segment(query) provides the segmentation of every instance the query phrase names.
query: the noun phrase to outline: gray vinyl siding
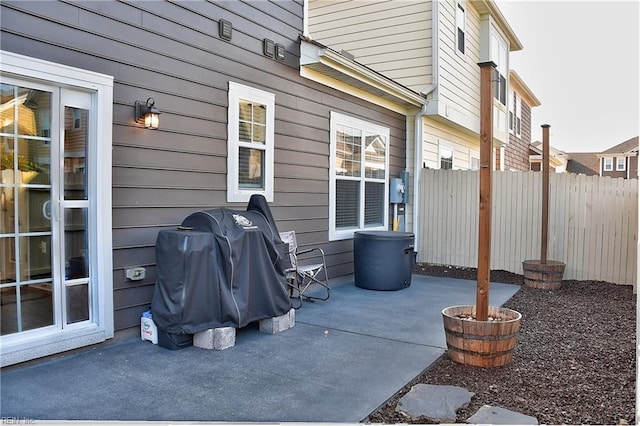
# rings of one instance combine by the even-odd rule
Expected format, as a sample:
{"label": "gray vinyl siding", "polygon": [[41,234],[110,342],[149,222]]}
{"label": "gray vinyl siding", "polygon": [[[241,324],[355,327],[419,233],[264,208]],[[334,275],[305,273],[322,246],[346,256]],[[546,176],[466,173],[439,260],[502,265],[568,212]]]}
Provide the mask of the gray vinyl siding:
{"label": "gray vinyl siding", "polygon": [[345,50],[354,55],[355,60],[419,93],[431,84],[432,78],[431,37],[431,1],[426,1],[309,0],[309,32],[312,38],[338,51]]}
{"label": "gray vinyl siding", "polygon": [[[299,76],[299,36],[302,31],[303,1],[292,1],[166,2],[51,2],[3,1],[0,5],[1,32],[0,47],[5,50],[114,76],[112,189],[113,205],[113,243],[115,330],[139,326],[140,314],[149,307],[156,277],[155,241],[159,231],[174,228],[191,212],[221,207],[245,210],[246,204],[226,204],[228,82],[233,81],[275,94],[275,195],[271,208],[280,231],[295,229],[301,246],[319,245],[325,249],[331,278],[353,273],[353,246],[351,240],[328,242],[329,166],[329,111],[336,111],[388,127],[391,131],[390,176],[397,176],[405,167],[405,117]],[[133,121],[134,102],[152,96],[161,112],[159,131],[146,130]],[[286,47],[286,61],[282,63],[262,55],[264,37]],[[148,273],[143,281],[129,281],[124,278],[125,268],[144,265]],[[218,37],[218,19],[225,19],[233,23],[233,38],[229,43]]]}

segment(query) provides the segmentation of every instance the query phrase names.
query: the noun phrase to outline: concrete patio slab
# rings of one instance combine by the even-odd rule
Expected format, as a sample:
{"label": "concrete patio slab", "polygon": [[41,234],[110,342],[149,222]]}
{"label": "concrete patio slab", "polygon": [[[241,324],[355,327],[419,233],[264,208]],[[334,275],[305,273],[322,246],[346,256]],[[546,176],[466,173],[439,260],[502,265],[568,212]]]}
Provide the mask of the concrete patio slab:
{"label": "concrete patio slab", "polygon": [[[138,339],[92,349],[5,371],[1,375],[0,416],[33,419],[71,420],[278,422],[359,422],[435,361],[445,350],[440,311],[444,306],[473,303],[475,299],[475,282],[414,275],[411,287],[394,292],[378,292],[356,288],[352,282],[335,287],[328,302],[306,303],[296,313],[296,326],[276,335],[262,334],[256,324],[237,330],[236,345],[224,351],[212,351],[191,347],[177,351],[171,351]],[[517,291],[518,286],[491,284],[492,302],[501,304]]]}

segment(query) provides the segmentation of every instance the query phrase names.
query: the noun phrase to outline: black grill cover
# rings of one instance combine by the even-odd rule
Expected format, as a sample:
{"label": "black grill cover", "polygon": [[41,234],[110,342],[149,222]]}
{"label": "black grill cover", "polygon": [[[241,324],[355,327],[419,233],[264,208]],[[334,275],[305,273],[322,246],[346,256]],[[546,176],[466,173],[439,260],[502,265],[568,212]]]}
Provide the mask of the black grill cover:
{"label": "black grill cover", "polygon": [[287,246],[281,241],[266,202],[262,203],[258,200],[245,211],[236,211],[222,208],[193,213],[184,219],[179,230],[159,232],[156,244],[156,257],[158,274],[151,307],[154,321],[159,329],[171,333],[193,334],[212,328],[231,326],[239,328],[258,320],[283,315],[291,309],[283,266]]}

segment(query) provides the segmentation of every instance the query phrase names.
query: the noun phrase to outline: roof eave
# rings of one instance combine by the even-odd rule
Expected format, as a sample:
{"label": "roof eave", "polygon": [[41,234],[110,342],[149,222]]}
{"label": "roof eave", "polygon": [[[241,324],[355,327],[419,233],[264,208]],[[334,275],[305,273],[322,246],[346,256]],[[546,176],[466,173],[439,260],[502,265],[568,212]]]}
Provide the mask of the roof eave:
{"label": "roof eave", "polygon": [[471,3],[473,4],[480,14],[490,14],[495,20],[497,24],[505,34],[509,41],[510,51],[518,51],[524,49],[522,44],[513,30],[502,13],[494,0],[472,0]]}
{"label": "roof eave", "polygon": [[531,107],[536,107],[541,105],[541,103],[530,88],[526,84],[515,70],[511,69],[509,70],[510,76],[510,82],[518,86],[528,99],[529,103]]}
{"label": "roof eave", "polygon": [[309,68],[321,73],[330,71],[332,77],[338,79],[346,84],[352,85],[356,84],[358,88],[362,89],[408,107],[420,107],[426,102],[425,98],[416,92],[363,65],[318,42],[301,39],[301,49],[307,53],[300,63],[301,68]]}

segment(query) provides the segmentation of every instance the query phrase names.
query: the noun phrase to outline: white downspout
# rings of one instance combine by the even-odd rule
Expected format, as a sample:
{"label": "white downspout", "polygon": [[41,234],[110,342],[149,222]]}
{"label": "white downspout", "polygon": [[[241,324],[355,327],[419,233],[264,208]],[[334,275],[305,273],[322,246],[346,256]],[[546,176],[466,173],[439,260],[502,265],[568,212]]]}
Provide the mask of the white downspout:
{"label": "white downspout", "polygon": [[[424,127],[423,118],[426,113],[429,100],[426,100],[421,109],[416,115],[414,121],[414,138],[415,142],[414,153],[414,188],[413,193],[414,197],[413,216],[414,246],[416,252],[419,252],[420,245],[419,222],[420,188],[421,178],[421,171],[423,167],[423,141],[424,135],[423,131]],[[439,0],[432,0],[432,82],[430,86],[420,93],[426,98],[430,94],[435,91],[438,86],[439,64]]]}

